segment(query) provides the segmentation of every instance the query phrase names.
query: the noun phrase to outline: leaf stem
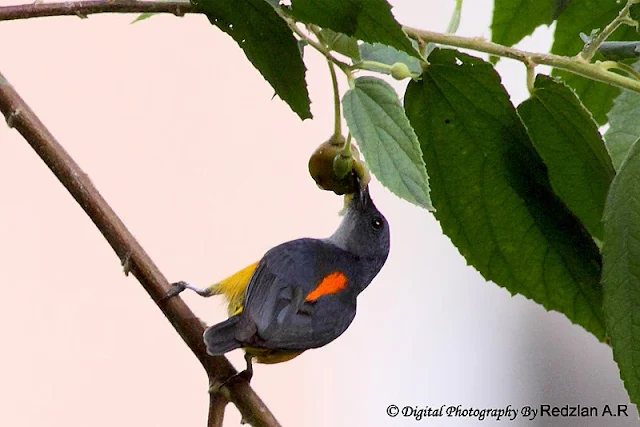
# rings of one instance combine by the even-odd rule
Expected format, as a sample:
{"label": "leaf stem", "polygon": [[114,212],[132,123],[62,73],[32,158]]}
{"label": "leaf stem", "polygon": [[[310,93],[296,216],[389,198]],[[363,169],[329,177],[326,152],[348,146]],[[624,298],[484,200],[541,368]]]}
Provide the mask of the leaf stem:
{"label": "leaf stem", "polygon": [[349,132],[346,139],[342,152],[345,156],[351,157],[352,156],[351,145],[352,136],[350,132]]}
{"label": "leaf stem", "polygon": [[463,0],[456,0],[456,5],[453,12],[447,27],[446,32],[452,34],[456,33],[459,27],[461,16],[461,12]]}
{"label": "leaf stem", "polygon": [[578,57],[587,62],[590,62],[600,46],[602,45],[618,27],[624,24],[631,25],[636,25],[635,21],[631,19],[629,12],[630,7],[638,0],[628,0],[625,6],[622,8],[617,17],[602,30],[598,34],[594,39],[587,43]]}
{"label": "leaf stem", "polygon": [[382,70],[390,73],[392,67],[391,65],[375,61],[364,60],[354,64],[349,67],[352,69],[360,69],[373,71]]}
{"label": "leaf stem", "polygon": [[287,24],[295,34],[324,56],[331,62],[337,66],[348,76],[352,73],[349,68],[349,65],[339,60],[332,55],[330,49],[307,35],[296,25],[296,21],[291,18],[279,7],[274,8],[277,13]]}
{"label": "leaf stem", "polygon": [[[342,122],[340,95],[338,82],[335,70],[335,64],[331,61],[330,57],[327,53],[321,52],[325,55],[331,76],[334,102],[334,131],[333,135],[335,140],[342,139],[341,120]],[[314,34],[318,41],[322,41],[320,34],[320,28],[314,25],[308,25],[307,28]],[[323,47],[326,52],[330,52],[330,48],[322,43],[317,43]],[[287,24],[291,25],[291,24],[295,25],[295,21]]]}
{"label": "leaf stem", "polygon": [[[357,69],[372,71],[383,71],[391,75],[392,65],[387,64],[375,61],[363,61],[357,62],[348,67],[352,70],[359,70]],[[411,72],[411,78],[418,78],[419,74]]]}
{"label": "leaf stem", "polygon": [[640,73],[630,65],[621,62],[611,61],[605,61],[601,62],[597,61],[596,64],[607,70],[612,69],[616,69],[624,72],[632,76],[637,80],[640,81]]}
{"label": "leaf stem", "polygon": [[340,99],[339,88],[336,74],[335,70],[334,65],[331,61],[327,59],[327,63],[329,68],[330,73],[332,82],[334,103],[334,136],[338,137],[342,136],[341,123],[342,119],[341,112],[341,104]]}
{"label": "leaf stem", "polygon": [[531,64],[526,66],[527,73],[526,74],[528,92],[532,95],[535,89],[535,65]]}

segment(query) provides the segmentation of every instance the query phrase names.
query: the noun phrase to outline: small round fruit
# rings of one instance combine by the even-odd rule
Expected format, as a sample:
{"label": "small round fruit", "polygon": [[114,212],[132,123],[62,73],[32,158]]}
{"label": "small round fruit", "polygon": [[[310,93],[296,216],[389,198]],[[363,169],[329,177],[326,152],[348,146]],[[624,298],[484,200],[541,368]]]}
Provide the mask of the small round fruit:
{"label": "small round fruit", "polygon": [[390,71],[393,78],[398,80],[402,80],[411,77],[412,75],[408,67],[405,63],[399,62],[395,62],[391,67]]}
{"label": "small round fruit", "polygon": [[[334,168],[335,159],[342,156],[341,152],[343,145],[337,145],[330,139],[319,146],[312,155],[308,165],[310,174],[318,186],[325,190],[332,191],[339,195],[355,192],[355,181],[350,172],[350,167],[342,177],[338,177]],[[341,168],[340,173],[345,172]]]}

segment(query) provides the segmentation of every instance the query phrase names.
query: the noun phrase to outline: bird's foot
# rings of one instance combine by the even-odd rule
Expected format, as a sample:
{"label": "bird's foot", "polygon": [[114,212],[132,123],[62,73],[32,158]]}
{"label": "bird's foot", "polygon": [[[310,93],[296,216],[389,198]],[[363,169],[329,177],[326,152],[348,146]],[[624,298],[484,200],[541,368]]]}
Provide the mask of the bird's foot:
{"label": "bird's foot", "polygon": [[178,295],[186,289],[188,284],[187,283],[183,281],[179,281],[171,284],[171,287],[164,296],[162,296],[158,302],[163,302],[173,297]]}
{"label": "bird's foot", "polygon": [[249,370],[244,370],[241,372],[237,373],[222,381],[216,379],[210,384],[209,393],[219,393],[221,389],[225,388],[234,383],[239,382],[245,382],[250,383],[253,375],[253,372]]}

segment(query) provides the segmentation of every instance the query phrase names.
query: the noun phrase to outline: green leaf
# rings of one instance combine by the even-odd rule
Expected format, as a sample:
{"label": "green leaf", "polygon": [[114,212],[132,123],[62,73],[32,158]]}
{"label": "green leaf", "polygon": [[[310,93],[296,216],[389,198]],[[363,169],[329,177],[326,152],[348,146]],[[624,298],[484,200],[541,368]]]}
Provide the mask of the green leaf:
{"label": "green leaf", "polygon": [[551,190],[545,166],[535,150],[494,68],[482,60],[448,49],[437,49],[430,55],[430,65],[425,69],[422,80],[409,82],[405,96],[405,110],[420,142],[430,177],[431,195],[441,227],[467,261],[485,277],[513,293],[519,293],[541,304],[547,309],[562,312],[573,322],[582,326],[601,340],[605,339],[600,279],[600,254],[593,240],[579,221]]}
{"label": "green leaf", "polygon": [[355,80],[354,87],[345,93],[342,101],[345,118],[351,133],[356,140],[371,170],[380,182],[401,198],[429,210],[433,210],[429,194],[428,178],[417,137],[411,127],[395,91],[388,83],[374,77],[362,77]]}
{"label": "green leaf", "polygon": [[536,79],[532,97],[521,104],[517,110],[537,151],[548,168],[548,174],[553,190],[582,222],[590,233],[601,241],[603,237],[602,215],[608,190],[615,173],[611,160],[595,123],[571,89],[547,76],[539,74]]}
{"label": "green leaf", "polygon": [[612,184],[605,208],[604,222],[605,226],[605,238],[603,248],[603,287],[604,299],[603,306],[614,357],[618,365],[621,377],[629,394],[631,401],[636,404],[640,404],[640,220],[640,198],[636,195],[640,182],[640,144],[636,143],[632,147]]}
{"label": "green leaf", "polygon": [[559,70],[553,70],[552,75],[562,78],[563,81],[572,88],[583,104],[590,112],[598,125],[603,125],[607,123],[607,114],[610,110],[613,104],[613,100],[622,92],[619,88],[612,86]]}
{"label": "green leaf", "polygon": [[526,36],[531,34],[537,27],[544,24],[548,25],[552,23],[555,15],[557,5],[555,0],[495,0],[492,24],[491,23],[492,35],[492,41],[499,44],[510,46],[514,45]]}
{"label": "green leaf", "polygon": [[555,0],[555,5],[556,11],[554,16],[554,20],[558,18],[559,17],[561,13],[563,13],[566,8],[573,0]]}
{"label": "green leaf", "polygon": [[[635,20],[635,21],[640,23],[640,3],[636,3],[630,6],[629,12],[631,19]],[[640,26],[636,26],[636,30],[640,31]]]}
{"label": "green leaf", "polygon": [[[606,145],[616,169],[619,169],[622,162],[633,143],[640,138],[640,94],[629,90],[625,90],[617,97],[611,110],[608,115],[610,126],[605,135]],[[634,67],[640,70],[640,62]]]}
{"label": "green leaf", "polygon": [[297,44],[301,58],[304,58],[304,50],[307,45],[308,45],[308,41],[303,39],[301,39],[297,41]]}
{"label": "green leaf", "polygon": [[[389,65],[392,65],[399,62],[406,64],[411,72],[419,74],[423,71],[419,60],[390,46],[379,43],[369,44],[371,43],[363,43],[359,45],[360,53],[360,58],[364,61],[374,61]],[[380,71],[388,74],[388,70],[380,70]]]}
{"label": "green leaf", "polygon": [[421,58],[420,53],[416,51],[408,38],[391,12],[391,6],[384,0],[292,0],[292,10],[295,17],[302,22],[315,24],[356,38],[363,41],[373,43],[377,42],[392,46],[417,58]]}
{"label": "green leaf", "polygon": [[[592,30],[601,29],[616,18],[623,5],[615,0],[581,0],[570,3],[557,21],[553,44],[551,52],[558,55],[573,56],[577,54],[583,49],[584,45],[579,36],[580,33],[591,34]],[[592,114],[597,123],[601,125],[607,122],[606,115],[611,108],[615,97],[619,95],[621,89],[560,70],[554,70],[552,74],[560,77],[575,90],[582,102]],[[607,39],[611,41],[622,40],[638,40],[639,36],[632,27],[622,26]]]}
{"label": "green leaf", "polygon": [[133,24],[150,18],[155,15],[157,14],[155,13],[142,13],[131,22],[131,24]]}
{"label": "green leaf", "polygon": [[305,81],[305,68],[297,42],[286,23],[280,18],[272,6],[264,0],[200,0],[196,5],[199,11],[205,13],[211,22],[232,37],[240,46],[247,57],[274,89],[277,95],[286,102],[301,119],[311,118],[310,101]]}
{"label": "green leaf", "polygon": [[358,46],[358,40],[343,33],[339,33],[329,29],[324,29],[320,31],[320,40],[331,49],[356,61],[360,61],[360,54]]}
{"label": "green leaf", "polygon": [[[131,24],[132,24],[148,19],[153,16],[158,14],[159,13],[155,13],[151,12],[153,13],[142,13],[131,22]],[[184,1],[184,4],[190,6],[191,3],[188,1]],[[168,2],[173,0],[159,0],[161,1]]]}

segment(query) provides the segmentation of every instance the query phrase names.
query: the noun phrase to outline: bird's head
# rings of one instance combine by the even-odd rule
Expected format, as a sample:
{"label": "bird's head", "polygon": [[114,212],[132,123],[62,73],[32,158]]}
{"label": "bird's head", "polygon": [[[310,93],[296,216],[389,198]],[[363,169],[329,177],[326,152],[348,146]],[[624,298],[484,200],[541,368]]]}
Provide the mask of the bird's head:
{"label": "bird's head", "polygon": [[343,249],[360,257],[375,259],[381,263],[380,268],[388,256],[390,245],[390,234],[389,225],[383,214],[378,210],[370,196],[368,185],[363,189],[356,175],[356,192],[352,195],[345,214],[339,227],[329,240]]}

